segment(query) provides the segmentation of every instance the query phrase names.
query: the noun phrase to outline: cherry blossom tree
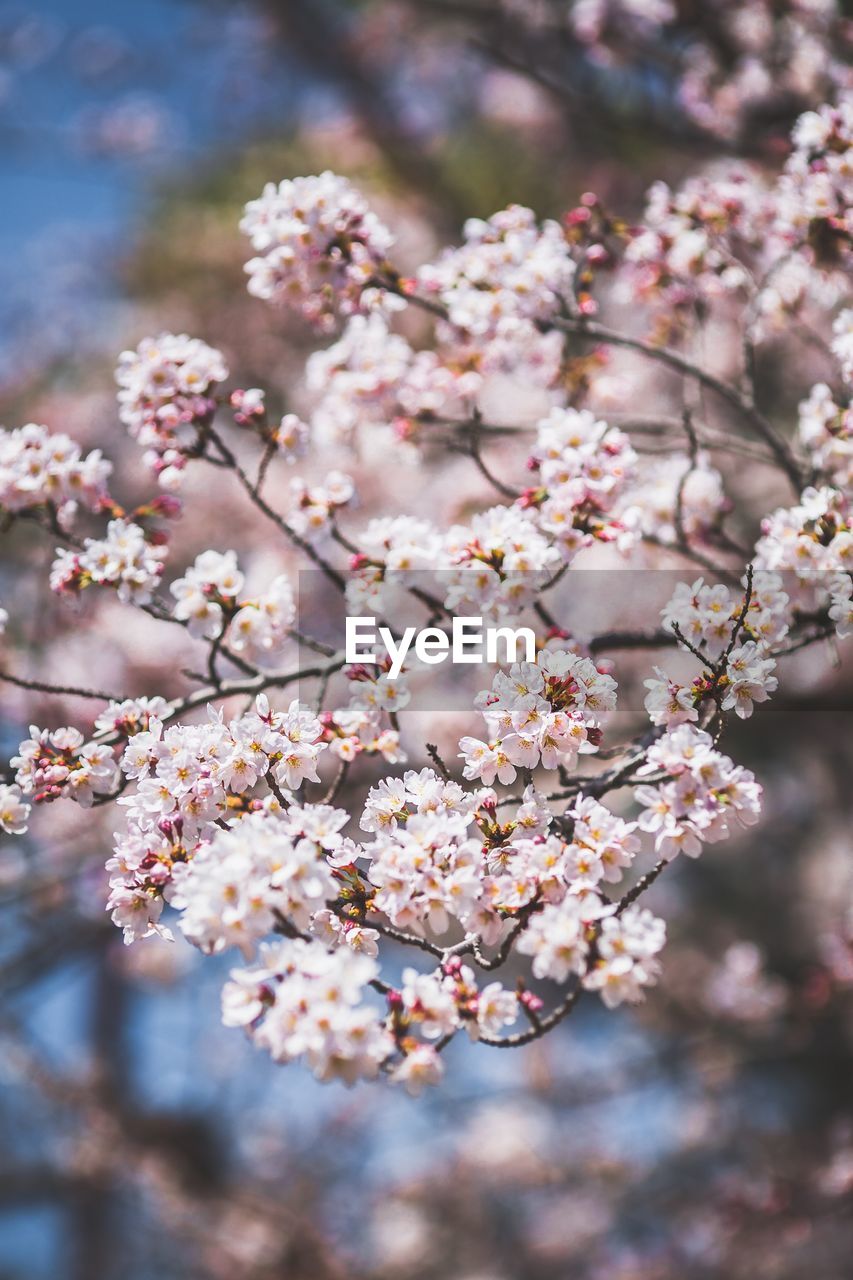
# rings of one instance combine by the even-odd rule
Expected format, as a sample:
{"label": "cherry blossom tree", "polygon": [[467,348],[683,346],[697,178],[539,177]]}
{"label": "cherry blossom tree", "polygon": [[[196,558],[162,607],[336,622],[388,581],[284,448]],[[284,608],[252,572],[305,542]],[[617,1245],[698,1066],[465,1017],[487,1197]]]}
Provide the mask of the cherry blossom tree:
{"label": "cherry blossom tree", "polygon": [[[87,700],[94,714],[76,723],[32,728],[4,769],[0,823],[15,838],[71,802],[115,815],[107,910],[128,943],[176,928],[205,954],[231,953],[235,966],[222,994],[222,1017],[282,1063],[301,1059],[320,1080],[386,1078],[415,1094],[442,1079],[445,1048],[462,1033],[490,1048],[520,1048],[545,1036],[587,998],[611,1008],[643,999],[666,963],[666,924],[642,899],[680,853],[693,859],[761,817],[762,781],[723,750],[727,723],[757,715],[783,682],[827,663],[851,630],[853,308],[849,296],[853,103],[845,95],[799,118],[778,174],[726,162],[673,187],[655,184],[641,224],[633,227],[589,192],[557,221],[516,205],[465,225],[460,242],[421,264],[395,260],[395,232],[350,181],[329,172],[270,184],[244,210],[248,288],[273,325],[292,312],[326,344],[308,358],[296,412],[274,413],[266,389],[231,384],[227,356],[199,337],[160,332],[118,356],[118,419],[141,451],[148,497],[127,508],[116,497],[128,483],[104,455],[33,423],[0,435],[0,501],[6,525],[53,548],[49,584],[84,631],[107,600],[122,613],[110,643],[125,644],[136,618],[178,641],[194,665],[166,673],[158,693],[73,686],[16,671],[22,627],[6,600],[7,656],[0,679],[34,694]],[[394,591],[402,590],[428,626],[444,633],[468,614],[536,630],[536,660],[486,670],[475,702],[417,727],[412,694],[423,672],[352,661],[326,637],[305,631],[304,581],[354,615],[370,611],[396,625]],[[604,575],[618,569],[679,571],[657,623],[586,632],[568,624],[562,594],[590,568]],[[224,529],[170,573],[202,472],[235,485],[275,551],[267,579],[250,578]],[[804,348],[823,370],[785,404],[762,404],[756,370],[773,354],[795,368]],[[645,722],[633,727],[616,700],[639,666],[645,690]],[[351,475],[353,458],[375,478],[363,495]]]}
{"label": "cherry blossom tree", "polygon": [[833,0],[787,0],[773,4],[761,0],[746,6],[730,0],[711,5],[682,0],[487,0],[404,0],[404,4],[420,22],[467,33],[485,59],[536,82],[575,118],[595,129],[628,127],[707,150],[726,149],[742,154],[758,154],[772,147],[801,111],[850,88],[851,25],[845,6]]}

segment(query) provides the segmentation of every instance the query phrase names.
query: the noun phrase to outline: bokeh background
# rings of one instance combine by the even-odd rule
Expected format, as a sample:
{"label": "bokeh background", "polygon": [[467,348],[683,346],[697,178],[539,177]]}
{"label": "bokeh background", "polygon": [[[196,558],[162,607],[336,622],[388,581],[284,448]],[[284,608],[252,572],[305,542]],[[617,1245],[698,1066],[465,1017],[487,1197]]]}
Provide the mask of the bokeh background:
{"label": "bokeh background", "polygon": [[[205,961],[186,944],[148,940],[127,951],[100,909],[109,827],[77,812],[27,846],[0,844],[0,1279],[13,1280],[599,1280],[849,1280],[853,1250],[853,867],[850,830],[852,753],[849,671],[776,699],[738,731],[728,750],[761,775],[769,795],[763,825],[658,883],[652,905],[673,920],[662,985],[642,1009],[609,1014],[589,1004],[548,1039],[514,1055],[461,1046],[442,1089],[416,1102],[380,1087],[317,1086],[301,1069],[280,1069],[218,1023],[218,990],[228,963]],[[34,419],[130,458],[115,412],[111,373],[116,351],[159,329],[192,332],[226,351],[240,386],[267,385],[284,408],[311,336],[246,297],[237,224],[240,208],[268,180],[332,168],[362,183],[415,261],[456,236],[462,220],[519,201],[553,216],[593,189],[630,218],[640,215],[647,186],[735,155],[773,169],[793,119],[849,76],[850,14],[832,0],[803,3],[511,0],[232,0],[0,0],[0,419],[9,427]],[[47,569],[7,538],[0,580],[4,604],[30,621],[33,654],[62,651],[65,673],[91,673],[91,645],[72,638],[66,615],[36,610],[33,580]],[[124,679],[127,659],[110,656],[120,637],[140,690],[161,691],[183,656],[140,622],[133,634],[107,618],[97,683]],[[31,703],[3,690],[3,753],[23,737]],[[196,516],[193,551],[221,542],[220,506]]]}

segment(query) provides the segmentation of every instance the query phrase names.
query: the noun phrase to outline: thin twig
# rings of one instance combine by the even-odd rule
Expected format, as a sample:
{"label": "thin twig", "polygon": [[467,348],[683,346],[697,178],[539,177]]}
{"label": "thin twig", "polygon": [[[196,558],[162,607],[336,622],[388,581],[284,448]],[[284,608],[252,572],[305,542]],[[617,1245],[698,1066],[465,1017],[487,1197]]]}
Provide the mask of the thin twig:
{"label": "thin twig", "polygon": [[0,670],[0,681],[25,689],[57,696],[71,696],[106,702],[120,702],[125,700],[122,696],[101,691],[73,686],[67,686],[57,685],[38,680],[16,676],[8,672]]}

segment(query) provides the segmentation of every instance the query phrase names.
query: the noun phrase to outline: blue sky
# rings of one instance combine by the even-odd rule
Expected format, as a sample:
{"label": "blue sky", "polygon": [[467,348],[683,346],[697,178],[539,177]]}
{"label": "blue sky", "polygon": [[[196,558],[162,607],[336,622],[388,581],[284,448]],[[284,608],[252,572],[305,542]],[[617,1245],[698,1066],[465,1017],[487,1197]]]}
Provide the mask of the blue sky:
{"label": "blue sky", "polygon": [[[260,130],[287,125],[309,97],[313,111],[317,103],[315,88],[271,40],[252,4],[157,0],[0,0],[0,337],[0,362],[35,333],[48,345],[62,337],[51,330],[58,312],[79,316],[108,285],[103,267],[144,212],[147,198],[158,177],[198,164],[213,146],[232,145]],[[129,152],[114,137],[120,119],[138,121],[141,115],[154,122],[154,145]]]}

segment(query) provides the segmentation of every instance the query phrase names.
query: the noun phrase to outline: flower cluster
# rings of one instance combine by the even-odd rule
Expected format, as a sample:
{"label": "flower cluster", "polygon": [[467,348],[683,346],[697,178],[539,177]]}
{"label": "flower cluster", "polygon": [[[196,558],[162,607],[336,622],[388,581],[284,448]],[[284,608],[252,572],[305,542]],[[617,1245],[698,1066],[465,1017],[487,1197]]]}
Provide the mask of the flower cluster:
{"label": "flower cluster", "polygon": [[648,301],[656,298],[667,305],[659,321],[668,325],[673,307],[684,313],[737,297],[749,298],[746,326],[750,337],[765,329],[777,328],[787,315],[800,312],[809,300],[831,307],[844,292],[843,269],[852,239],[848,211],[850,203],[851,100],[845,97],[838,107],[804,114],[798,122],[793,135],[794,148],[777,183],[769,185],[759,173],[740,164],[715,167],[674,190],[662,182],[652,186],[642,225],[631,234],[624,252],[624,270],[617,278],[617,293],[627,301],[639,291]]}
{"label": "flower cluster", "polygon": [[279,655],[288,640],[295,615],[293,593],[288,579],[283,574],[274,579],[265,592],[253,598],[240,599],[245,580],[233,551],[222,553],[207,551],[199,556],[183,577],[173,582],[170,589],[176,600],[173,616],[186,623],[190,634],[198,638],[223,639],[233,651],[254,661]]}
{"label": "flower cluster", "polygon": [[699,450],[694,460],[678,452],[662,457],[645,457],[638,459],[635,479],[626,498],[627,505],[620,513],[621,522],[631,533],[659,545],[674,546],[684,539],[691,543],[708,540],[708,535],[717,529],[730,504],[726,496],[721,475],[704,451]]}
{"label": "flower cluster", "polygon": [[312,421],[320,440],[351,441],[361,427],[390,427],[396,439],[411,440],[417,437],[417,422],[469,417],[473,401],[482,383],[482,376],[475,368],[445,364],[433,350],[415,351],[403,336],[389,331],[386,318],[376,312],[368,316],[352,316],[337,343],[311,356],[306,369],[308,388],[320,396]]}
{"label": "flower cluster", "polygon": [[[518,363],[520,353],[525,366],[536,362],[536,355],[531,359],[530,347],[553,346],[549,339],[537,333],[537,325],[551,320],[569,304],[576,267],[561,224],[551,220],[539,225],[532,210],[514,204],[487,220],[471,219],[465,225],[463,246],[445,251],[435,263],[421,267],[417,276],[417,286],[446,309],[448,320],[482,354],[486,367],[500,368]],[[543,364],[551,371],[551,361],[546,357]]]}
{"label": "flower cluster", "polygon": [[109,522],[104,540],[86,538],[81,551],[58,549],[52,568],[50,578],[51,589],[60,594],[76,595],[92,584],[115,586],[120,602],[141,605],[149,603],[161,577],[167,548],[161,543],[155,544],[147,540],[145,531],[138,525],[120,517]]}
{"label": "flower cluster", "polygon": [[376,284],[394,240],[390,233],[370,209],[363,196],[345,179],[327,171],[319,175],[267,184],[261,196],[247,204],[240,226],[258,255],[246,264],[251,294],[297,310],[314,325],[327,331],[333,328],[337,317],[367,309],[382,296]]}
{"label": "flower cluster", "polygon": [[400,994],[401,1012],[407,1034],[415,1027],[426,1040],[438,1040],[464,1026],[472,1040],[498,1034],[502,1028],[515,1022],[518,1016],[518,997],[498,982],[489,983],[482,990],[478,990],[474,971],[455,957],[445,962],[440,969],[425,975],[412,968],[404,969]]}
{"label": "flower cluster", "polygon": [[325,739],[332,754],[345,764],[349,764],[361,754],[380,755],[386,763],[404,763],[407,757],[401,746],[399,730],[391,726],[389,714],[407,702],[407,695],[403,678],[391,683],[383,672],[376,674],[377,668],[362,667],[357,671],[349,667],[346,674],[352,679],[352,694],[348,703],[323,715]]}
{"label": "flower cluster", "polygon": [[826,607],[831,596],[847,590],[844,580],[853,568],[853,513],[848,499],[842,491],[825,486],[820,489],[809,487],[802,493],[800,503],[790,508],[780,508],[762,522],[762,535],[756,546],[756,566],[776,571],[793,570],[787,581],[793,606],[806,612]]}
{"label": "flower cluster", "polygon": [[[711,660],[719,658],[728,646],[744,605],[744,598],[724,584],[706,585],[701,578],[690,584],[680,582],[661,614],[664,625],[671,629],[677,626],[681,634],[706,653]],[[759,645],[771,649],[782,642],[789,631],[790,615],[789,601],[781,575],[759,570],[753,574],[750,587],[745,577],[742,584],[749,593],[740,630]]]}
{"label": "flower cluster", "polygon": [[135,733],[149,729],[152,719],[163,720],[169,712],[169,704],[161,696],[127,699],[120,702],[110,701],[105,709],[95,719],[94,727],[96,734],[108,735],[116,733],[120,736],[129,738]]}
{"label": "flower cluster", "polygon": [[538,471],[541,488],[528,494],[526,500],[535,505],[540,526],[559,549],[564,560],[568,562],[595,538],[606,541],[618,538],[624,526],[607,516],[623,493],[636,463],[636,455],[625,433],[597,419],[590,411],[554,408],[538,425],[536,445],[529,465]]}
{"label": "flower cluster", "polygon": [[228,377],[228,369],[221,353],[201,340],[181,334],[162,333],[156,337],[143,339],[135,349],[121,352],[116,370],[120,416],[130,433],[146,450],[146,463],[152,467],[164,489],[172,490],[180,488],[186,452],[198,446],[200,428],[210,420],[216,408],[216,386]]}
{"label": "flower cluster", "polygon": [[532,957],[532,972],[535,977],[563,983],[572,975],[580,976],[585,972],[591,942],[594,938],[596,926],[606,908],[596,894],[587,894],[582,896],[568,895],[558,902],[547,904],[533,916],[518,942],[518,952]]}
{"label": "flower cluster", "polygon": [[[802,117],[781,183],[731,166],[650,195],[644,226],[633,233],[590,193],[562,222],[541,222],[518,205],[465,227],[464,241],[407,279],[387,259],[392,237],[349,183],[329,173],[269,186],[242,219],[257,256],[248,264],[251,292],[291,307],[337,340],[307,365],[307,421],[289,412],[276,425],[261,387],[221,391],[227,372],[221,353],[189,336],[162,334],[119,359],[120,415],[168,490],[194,457],[230,471],[288,560],[312,563],[352,615],[373,615],[387,650],[346,659],[329,643],[327,595],[297,631],[290,579],[278,575],[260,592],[248,583],[251,550],[204,549],[171,585],[172,614],[154,594],[163,574],[166,539],[148,521],[182,507],[169,493],[125,515],[106,495],[107,462],[36,426],[0,434],[0,507],[53,531],[79,503],[111,514],[106,532],[57,553],[50,584],[65,595],[101,582],[177,637],[199,641],[204,678],[167,659],[170,697],[124,697],[18,676],[4,658],[3,680],[46,696],[95,700],[94,729],[32,729],[0,784],[0,828],[21,834],[34,805],[66,796],[87,804],[117,801],[124,818],[109,864],[109,911],[128,942],[175,926],[206,955],[238,948],[245,960],[223,990],[223,1016],[279,1061],[303,1059],[320,1079],[367,1080],[381,1072],[413,1093],[441,1079],[443,1047],[462,1031],[481,1043],[516,1046],[548,1033],[587,991],[610,1007],[637,1001],[658,978],[666,927],[639,902],[668,863],[757,822],[762,792],[753,775],[717,749],[723,727],[775,693],[785,655],[853,629],[853,452],[847,399],[853,361],[853,311],[841,297],[850,244],[851,104]],[[418,749],[408,731],[418,716],[404,663],[413,636],[454,650],[472,615],[503,626],[502,640],[527,643],[527,660],[498,669],[494,649],[475,707],[485,725],[476,738],[461,715]],[[577,588],[584,561],[643,568],[700,563],[707,576],[679,585],[662,611],[662,628],[601,627],[595,598],[580,627],[552,593],[561,580]],[[842,376],[801,379],[799,437],[790,443],[763,388],[765,326],[795,309]],[[630,15],[629,32],[677,20],[669,0],[583,0],[570,19],[604,42],[611,10]],[[747,541],[760,513],[735,508],[743,459],[759,468],[769,510],[792,485],[796,503],[766,517],[751,565]],[[648,672],[645,654],[670,645],[678,665],[644,680],[652,728],[622,708]],[[361,469],[360,499],[371,505],[361,531],[348,528],[355,481],[329,465],[345,444]],[[310,439],[318,455],[275,496],[276,460],[301,457]],[[298,683],[309,700],[273,710],[265,692]],[[695,355],[716,332],[737,338],[708,368]],[[397,945],[429,957],[427,973],[396,963]],[[630,330],[612,329],[608,313],[631,296]],[[455,455],[435,487],[423,483],[441,449]],[[298,638],[312,653],[304,669],[281,660]],[[627,652],[619,717],[612,653]],[[511,987],[479,976],[520,960]],[[528,982],[562,984],[550,1009]],[[213,426],[220,410],[234,439],[232,450]],[[393,329],[391,311],[406,309],[406,325]],[[592,296],[602,270],[613,284]],[[632,363],[650,375],[634,387]],[[423,470],[392,470],[399,457]],[[235,537],[255,526],[234,519]],[[793,359],[784,386],[801,375]]]}
{"label": "flower cluster", "polygon": [[107,867],[112,872],[110,906],[115,923],[124,928],[127,942],[154,929],[163,910],[163,896],[172,894],[175,868],[189,859],[199,841],[207,841],[221,829],[217,824],[232,814],[265,804],[274,810],[280,802],[274,796],[254,800],[251,795],[260,782],[290,792],[306,779],[318,781],[317,761],[324,748],[320,720],[295,700],[285,712],[272,711],[265,696],[260,695],[253,710],[228,723],[211,711],[207,724],[166,726],[154,716],[150,717],[147,729],[134,733],[124,750],[120,767],[128,779],[136,782],[135,794],[120,798],[127,811],[127,830],[117,837],[116,854]]}
{"label": "flower cluster", "polygon": [[793,149],[780,182],[778,195],[779,219],[793,244],[807,240],[818,261],[832,265],[848,260],[853,236],[853,117],[853,96],[847,95],[835,107],[825,106],[818,111],[807,112],[799,118],[792,133]]}
{"label": "flower cluster", "polygon": [[537,901],[560,902],[569,894],[584,895],[604,881],[617,882],[639,848],[635,823],[625,822],[591,797],[580,795],[566,816],[573,826],[570,838],[547,833],[552,815],[535,789],[528,786],[513,821],[498,822],[494,792],[471,795],[427,770],[408,772],[402,780],[389,778],[371,791],[362,820],[362,828],[375,832],[374,842],[362,851],[370,860],[368,879],[374,887],[371,904],[399,928],[443,934],[455,920],[493,945],[505,931],[503,921],[531,908]]}
{"label": "flower cluster", "polygon": [[325,854],[340,843],[339,829],[347,821],[347,813],[322,806],[309,806],[305,811],[293,806],[282,814],[252,813],[226,830],[217,830],[210,841],[201,844],[189,861],[173,868],[171,904],[181,912],[180,928],[186,937],[207,954],[238,946],[249,959],[257,942],[272,933],[277,920],[286,919],[301,930],[309,926],[314,913],[325,908],[326,902],[336,897],[336,884]]}
{"label": "flower cluster", "polygon": [[[569,40],[576,51],[585,53],[587,73],[626,67],[632,82],[641,68],[655,67],[674,77],[675,102],[667,96],[667,112],[682,107],[691,123],[723,145],[749,141],[755,146],[756,124],[784,118],[793,103],[817,102],[834,97],[840,87],[850,84],[848,52],[850,34],[845,8],[834,0],[790,0],[784,4],[755,0],[746,7],[737,0],[719,0],[711,12],[686,10],[674,0],[574,0],[570,5],[525,4],[520,0],[499,0],[499,5],[513,22],[527,26],[530,49],[545,49],[549,39],[559,45]],[[534,80],[545,74],[543,69],[519,41],[518,62]],[[577,74],[575,57],[570,67]]]}
{"label": "flower cluster", "polygon": [[[778,110],[783,103],[819,101],[850,82],[849,65],[841,52],[849,39],[842,5],[797,0],[779,7],[770,0],[755,0],[746,8],[736,0],[723,0],[715,9],[703,39],[688,27],[685,71],[680,87],[680,98],[690,116],[711,133],[734,139],[748,136],[756,119]],[[645,7],[646,0],[631,0]]]}
{"label": "flower cluster", "polygon": [[442,582],[446,585],[445,606],[453,612],[478,614],[499,619],[517,617],[562,566],[563,561],[559,550],[539,528],[532,512],[515,505],[493,507],[472,517],[468,524],[452,526],[444,536],[441,565],[459,566],[456,571],[442,574]]}
{"label": "flower cluster", "polygon": [[352,575],[347,586],[347,602],[354,612],[381,612],[390,608],[395,590],[417,584],[416,571],[429,570],[446,610],[500,619],[517,617],[562,566],[562,557],[536,523],[530,511],[514,506],[497,506],[473,515],[467,524],[454,525],[443,534],[426,520],[405,516],[372,519],[360,535],[360,551],[351,563]]}
{"label": "flower cluster", "polygon": [[[340,915],[334,909],[328,908],[313,912],[309,929],[310,935],[322,942],[330,950],[340,947],[346,947],[356,952],[375,958],[379,955],[379,940],[381,936],[378,930],[367,926],[354,919]],[[336,865],[351,852],[346,841],[342,840],[331,861]]]}
{"label": "flower cluster", "polygon": [[831,389],[823,382],[813,386],[808,398],[799,405],[799,439],[808,451],[816,470],[832,484],[842,488],[850,488],[853,484],[853,416],[849,403],[845,409],[836,403]]}
{"label": "flower cluster", "polygon": [[666,779],[658,785],[642,785],[635,790],[635,798],[644,808],[638,820],[639,829],[655,834],[655,849],[663,858],[671,858],[682,852],[692,857],[700,855],[704,843],[713,843],[729,837],[737,828],[753,825],[760,816],[761,789],[752,774],[715,749],[710,735],[690,724],[683,724],[663,735],[647,752],[646,761],[638,772],[646,775],[664,774]]}
{"label": "flower cluster", "polygon": [[112,464],[104,459],[100,450],[94,450],[84,456],[78,444],[65,434],[53,434],[44,426],[32,423],[13,430],[0,429],[0,508],[14,514],[48,506],[55,508],[63,521],[68,522],[79,504],[94,512],[109,500],[107,481],[112,471]]}
{"label": "flower cluster", "polygon": [[86,740],[77,728],[65,727],[52,731],[30,726],[30,738],[22,742],[10,763],[16,769],[15,784],[23,795],[33,798],[34,803],[50,802],[64,796],[75,800],[83,806],[91,806],[96,796],[107,795],[115,790],[118,779],[118,770],[111,747]]}
{"label": "flower cluster", "polygon": [[367,879],[373,888],[371,903],[398,927],[421,931],[425,926],[441,934],[447,930],[452,919],[494,937],[501,927],[495,914],[481,905],[484,890],[481,840],[467,835],[475,814],[478,799],[455,782],[443,780],[430,769],[406,772],[402,778],[388,778],[371,788],[360,821],[361,828],[375,837],[362,851],[368,860]]}
{"label": "flower cluster", "polygon": [[663,948],[666,940],[666,927],[664,921],[645,908],[629,907],[619,915],[612,914],[603,917],[596,943],[596,961],[583,977],[583,984],[586,989],[599,992],[605,1005],[610,1009],[624,1002],[635,1003],[643,998],[643,988],[655,983],[660,973],[660,964],[656,957]]}
{"label": "flower cluster", "polygon": [[631,864],[640,844],[634,833],[637,825],[619,818],[593,798],[580,794],[572,807],[566,811],[564,824],[570,824],[571,835],[563,836],[547,831],[552,817],[534,789],[528,788],[513,825],[505,830],[497,823],[481,823],[488,844],[487,865],[490,875],[487,885],[487,895],[500,914],[510,915],[526,910],[539,901],[560,904],[568,895],[582,897],[605,882],[615,883],[621,879],[623,869]]}
{"label": "flower cluster", "polygon": [[339,471],[330,471],[320,485],[309,485],[300,477],[294,477],[291,483],[292,506],[289,518],[291,528],[299,535],[313,541],[328,537],[335,512],[349,503],[354,497],[355,487],[351,477]]}
{"label": "flower cluster", "polygon": [[279,656],[288,641],[295,616],[295,606],[292,589],[288,577],[279,574],[269,585],[266,590],[255,598],[242,601],[238,610],[230,622],[226,639],[232,650],[244,655],[256,663]]}
{"label": "flower cluster", "polygon": [[169,588],[176,601],[173,613],[178,620],[186,623],[188,631],[193,637],[214,639],[222,633],[225,616],[236,612],[236,598],[244,584],[244,576],[238,567],[236,553],[232,551],[224,552],[206,551],[199,555],[183,577],[176,579]]}
{"label": "flower cluster", "polygon": [[682,723],[698,720],[703,702],[710,695],[719,696],[722,710],[734,710],[742,719],[751,715],[755,702],[764,702],[777,687],[774,658],[770,655],[788,633],[791,617],[789,599],[778,574],[759,572],[743,582],[748,595],[741,600],[724,584],[709,586],[700,579],[690,585],[681,582],[661,614],[665,627],[704,659],[707,671],[688,686],[679,684],[658,667],[647,681],[646,709],[653,723],[673,728]]}
{"label": "flower cluster", "polygon": [[614,883],[620,881],[624,869],[631,865],[640,847],[640,840],[636,833],[637,824],[620,818],[594,798],[580,793],[572,806],[565,811],[571,822],[571,839],[566,848],[563,875],[572,893],[583,893],[605,882]]}
{"label": "flower cluster", "polygon": [[745,288],[750,279],[735,250],[744,246],[754,249],[766,227],[769,205],[756,174],[743,166],[732,166],[691,179],[675,191],[662,181],[652,185],[642,224],[627,247],[626,258],[640,292],[662,294],[672,306],[689,306],[700,300]]}
{"label": "flower cluster", "polygon": [[593,893],[580,896],[568,895],[558,903],[547,904],[531,918],[518,943],[518,951],[531,957],[534,977],[564,983],[572,974],[579,978],[584,988],[599,992],[608,1009],[624,1002],[635,1003],[643,998],[643,988],[654,984],[661,970],[656,957],[664,946],[666,933],[664,922],[645,909],[630,906],[621,914]]}
{"label": "flower cluster", "polygon": [[327,950],[320,942],[298,939],[263,944],[257,965],[233,972],[222,993],[224,1024],[245,1027],[256,1045],[266,1049],[276,1061],[287,1062],[304,1058],[318,1080],[341,1080],[348,1084],[375,1077],[383,1063],[394,1051],[394,1042],[376,1009],[365,1002],[366,992],[379,973],[377,963],[367,956]]}
{"label": "flower cluster", "polygon": [[460,740],[460,754],[465,762],[464,776],[491,785],[496,777],[504,784],[514,781],[518,768],[529,769],[540,766],[546,769],[575,765],[578,754],[596,750],[600,741],[602,718],[616,706],[616,683],[611,676],[599,670],[590,659],[567,651],[544,650],[535,663],[514,664],[508,675],[501,672],[495,676],[491,690],[478,694],[477,703],[489,730],[488,742],[466,736]]}

